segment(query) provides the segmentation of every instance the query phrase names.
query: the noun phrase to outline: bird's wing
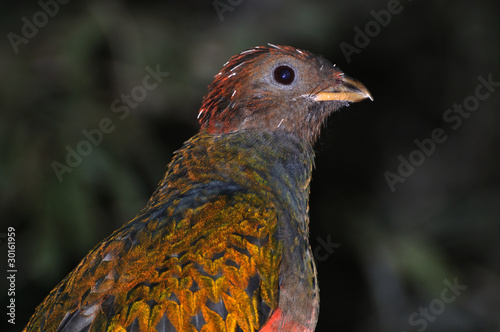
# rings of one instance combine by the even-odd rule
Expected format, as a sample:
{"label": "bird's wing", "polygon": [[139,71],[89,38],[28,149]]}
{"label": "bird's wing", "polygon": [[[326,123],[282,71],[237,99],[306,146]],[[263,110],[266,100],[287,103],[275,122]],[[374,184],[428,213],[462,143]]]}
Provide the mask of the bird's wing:
{"label": "bird's wing", "polygon": [[55,288],[38,308],[25,331],[43,330],[62,331],[236,331],[254,332],[263,326],[277,306],[278,298],[278,274],[283,246],[276,238],[277,220],[276,210],[268,198],[253,193],[220,187],[207,186],[211,188],[183,194],[167,203],[156,203],[152,200],[149,207],[91,251],[79,265]]}

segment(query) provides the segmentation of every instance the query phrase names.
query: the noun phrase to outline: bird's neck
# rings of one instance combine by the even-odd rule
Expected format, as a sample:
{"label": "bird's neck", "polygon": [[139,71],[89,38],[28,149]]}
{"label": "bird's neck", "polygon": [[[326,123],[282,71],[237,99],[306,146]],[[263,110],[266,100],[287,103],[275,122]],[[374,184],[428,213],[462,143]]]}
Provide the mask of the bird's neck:
{"label": "bird's neck", "polygon": [[[246,131],[216,135],[212,135],[202,130],[177,151],[170,165],[166,175],[155,195],[175,197],[176,193],[187,188],[194,190],[218,187],[222,190],[230,186],[235,189],[253,191],[257,194],[268,195],[279,204],[289,205],[298,211],[292,211],[293,217],[306,213],[309,193],[309,184],[313,165],[314,153],[311,145],[290,134],[274,132],[262,132]],[[301,228],[307,228],[307,225],[297,225]]]}

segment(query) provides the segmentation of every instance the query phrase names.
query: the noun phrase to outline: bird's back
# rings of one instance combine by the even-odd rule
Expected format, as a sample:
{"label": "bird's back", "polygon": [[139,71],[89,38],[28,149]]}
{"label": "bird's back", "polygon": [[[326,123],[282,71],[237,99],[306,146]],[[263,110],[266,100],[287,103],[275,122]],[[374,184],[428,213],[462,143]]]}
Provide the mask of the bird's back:
{"label": "bird's back", "polygon": [[[292,150],[300,147],[286,148],[282,151],[270,148],[271,135],[249,139],[243,135],[223,139],[208,135],[199,135],[187,143],[175,156],[164,179],[146,207],[138,216],[118,230],[90,252],[80,264],[56,287],[39,307],[26,330],[89,331],[120,330],[137,331],[255,331],[264,325],[278,305],[279,271],[283,258],[283,250],[289,236],[283,228],[290,220],[308,212],[290,209],[288,205],[306,208],[307,203],[304,197],[297,197],[292,187],[299,180],[307,180],[310,172],[310,163],[281,163],[287,159],[282,153],[298,153]],[[246,141],[246,148],[240,145]]]}

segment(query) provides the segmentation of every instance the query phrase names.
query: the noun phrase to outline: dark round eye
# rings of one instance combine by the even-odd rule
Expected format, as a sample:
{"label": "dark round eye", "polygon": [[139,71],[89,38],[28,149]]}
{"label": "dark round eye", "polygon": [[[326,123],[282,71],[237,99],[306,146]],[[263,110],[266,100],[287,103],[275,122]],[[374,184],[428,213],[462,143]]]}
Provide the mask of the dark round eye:
{"label": "dark round eye", "polygon": [[277,82],[282,84],[287,85],[291,84],[294,80],[295,76],[295,74],[293,69],[287,66],[280,66],[275,69],[274,73],[274,77]]}

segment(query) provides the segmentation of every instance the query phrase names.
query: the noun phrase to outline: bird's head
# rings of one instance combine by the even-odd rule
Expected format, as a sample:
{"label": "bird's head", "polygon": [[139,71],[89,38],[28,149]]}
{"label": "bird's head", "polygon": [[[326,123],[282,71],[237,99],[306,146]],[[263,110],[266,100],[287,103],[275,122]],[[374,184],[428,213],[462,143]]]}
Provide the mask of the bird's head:
{"label": "bird's head", "polygon": [[257,47],[243,51],[229,60],[215,77],[204,100],[198,116],[201,126],[212,134],[219,134],[247,130],[283,131],[294,135],[313,144],[319,134],[322,124],[331,113],[353,102],[357,102],[367,98],[372,100],[372,96],[363,84],[356,80],[347,76],[328,61],[309,52],[286,46],[270,45],[266,47]]}

